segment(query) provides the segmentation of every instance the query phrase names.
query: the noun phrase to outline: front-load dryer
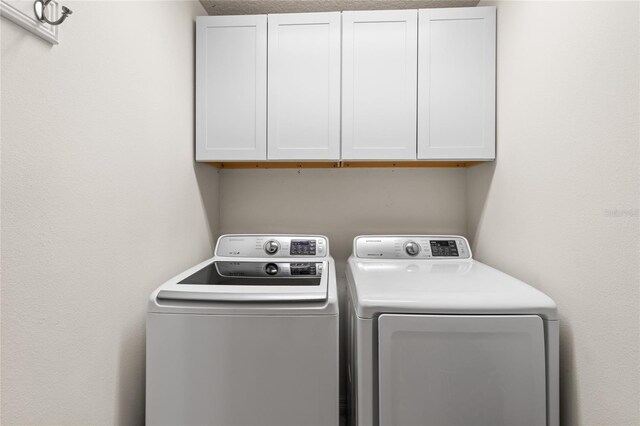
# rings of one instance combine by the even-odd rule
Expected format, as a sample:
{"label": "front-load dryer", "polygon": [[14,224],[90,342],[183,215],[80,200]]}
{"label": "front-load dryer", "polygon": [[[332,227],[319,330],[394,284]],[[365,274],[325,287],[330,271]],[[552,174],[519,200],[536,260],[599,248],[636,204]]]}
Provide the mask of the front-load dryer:
{"label": "front-load dryer", "polygon": [[351,424],[359,426],[472,426],[557,425],[559,421],[558,372],[558,320],[556,306],[551,299],[531,286],[473,259],[467,239],[459,236],[359,236],[354,241],[353,252],[347,267],[349,318],[348,374]]}
{"label": "front-load dryer", "polygon": [[327,237],[312,235],[225,235],[218,239],[214,257],[182,273],[160,286],[150,297],[147,316],[146,391],[146,424],[151,425],[274,426],[337,426],[339,421],[338,314],[335,264],[329,253]]}

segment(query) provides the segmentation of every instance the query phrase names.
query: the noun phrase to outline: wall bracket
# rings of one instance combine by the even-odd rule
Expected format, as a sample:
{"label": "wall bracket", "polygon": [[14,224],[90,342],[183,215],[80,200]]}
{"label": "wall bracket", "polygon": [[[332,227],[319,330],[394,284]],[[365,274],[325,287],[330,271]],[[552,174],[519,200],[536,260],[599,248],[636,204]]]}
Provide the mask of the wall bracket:
{"label": "wall bracket", "polygon": [[[44,40],[54,45],[58,43],[58,26],[50,24],[46,22],[40,22],[36,17],[34,13],[34,4],[32,0],[0,0],[0,15]],[[46,13],[47,19],[55,23],[60,17],[60,6],[57,0],[49,0]]]}

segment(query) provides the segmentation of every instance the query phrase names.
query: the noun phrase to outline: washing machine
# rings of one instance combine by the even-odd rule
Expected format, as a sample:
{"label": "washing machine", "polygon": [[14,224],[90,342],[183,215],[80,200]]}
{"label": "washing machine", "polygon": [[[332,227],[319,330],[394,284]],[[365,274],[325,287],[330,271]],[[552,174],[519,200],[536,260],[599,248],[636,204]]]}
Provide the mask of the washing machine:
{"label": "washing machine", "polygon": [[337,426],[339,421],[338,314],[335,265],[330,253],[327,237],[315,235],[225,235],[218,238],[214,256],[169,280],[152,293],[148,302],[146,354],[146,424],[151,425],[273,426]]}
{"label": "washing machine", "polygon": [[366,426],[472,426],[559,425],[559,381],[558,364],[559,326],[556,305],[548,296],[523,282],[473,259],[467,240],[460,236],[398,236],[360,236],[355,238],[347,269],[348,295],[348,377],[351,426]]}

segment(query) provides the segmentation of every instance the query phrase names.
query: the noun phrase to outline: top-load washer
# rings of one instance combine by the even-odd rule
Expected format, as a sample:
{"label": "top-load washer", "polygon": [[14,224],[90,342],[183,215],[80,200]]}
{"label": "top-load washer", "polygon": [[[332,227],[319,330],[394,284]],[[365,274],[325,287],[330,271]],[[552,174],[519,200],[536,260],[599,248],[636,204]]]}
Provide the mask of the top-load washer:
{"label": "top-load washer", "polygon": [[169,280],[152,293],[148,304],[147,323],[147,345],[146,422],[150,425],[275,426],[337,426],[339,421],[338,348],[338,310],[335,267],[326,237],[314,235],[224,235],[218,239],[214,257],[195,266]]}
{"label": "top-load washer", "polygon": [[348,260],[347,273],[349,301],[349,351],[348,374],[352,425],[365,426],[467,425],[472,426],[557,425],[559,421],[558,372],[558,320],[556,306],[550,298],[533,287],[473,259],[467,239],[459,236],[361,236],[354,239],[353,254]]}

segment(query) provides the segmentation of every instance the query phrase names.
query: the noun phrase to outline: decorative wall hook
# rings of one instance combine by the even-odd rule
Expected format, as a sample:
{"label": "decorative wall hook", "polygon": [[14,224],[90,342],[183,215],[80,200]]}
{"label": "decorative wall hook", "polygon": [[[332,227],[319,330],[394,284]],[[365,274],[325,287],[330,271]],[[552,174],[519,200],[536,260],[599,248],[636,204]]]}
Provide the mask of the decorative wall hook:
{"label": "decorative wall hook", "polygon": [[61,24],[72,12],[71,10],[64,6],[62,6],[61,10],[62,16],[55,21],[51,21],[46,17],[45,12],[46,7],[50,2],[52,0],[36,0],[34,3],[34,12],[36,17],[40,22],[44,22],[54,26]]}

